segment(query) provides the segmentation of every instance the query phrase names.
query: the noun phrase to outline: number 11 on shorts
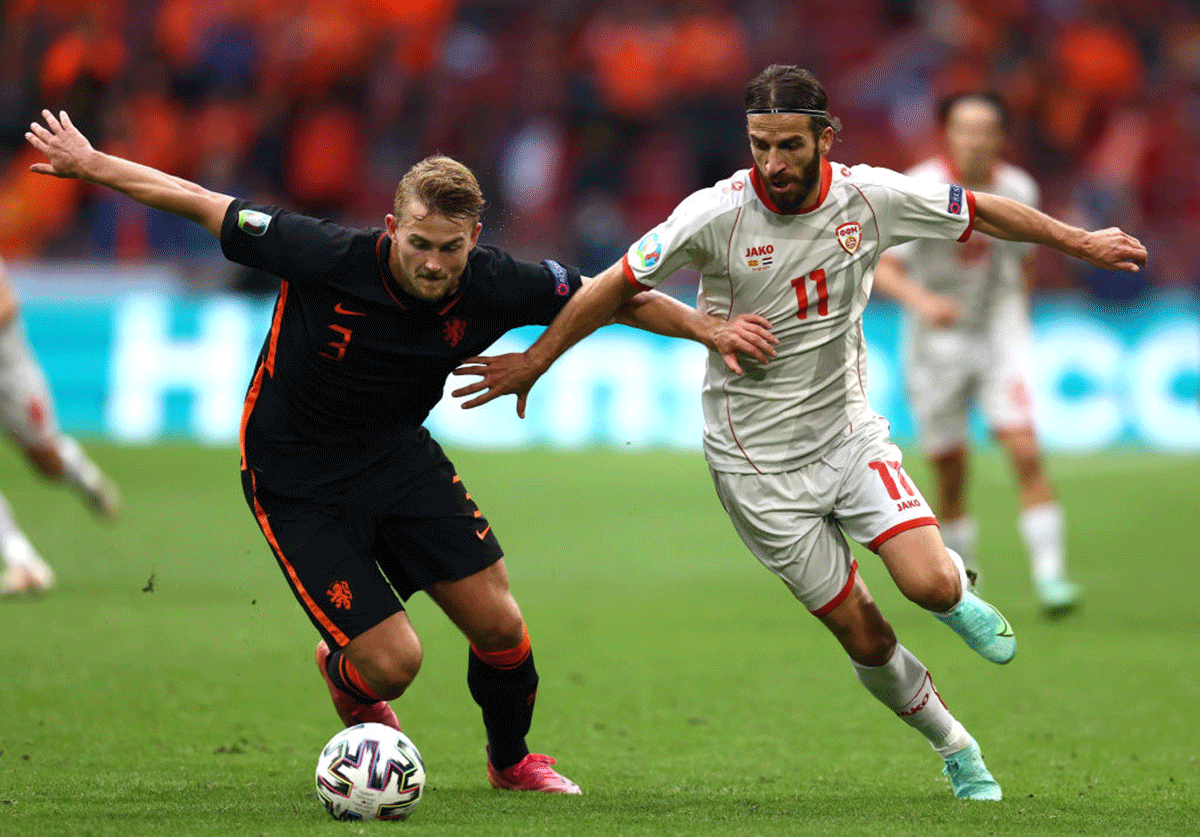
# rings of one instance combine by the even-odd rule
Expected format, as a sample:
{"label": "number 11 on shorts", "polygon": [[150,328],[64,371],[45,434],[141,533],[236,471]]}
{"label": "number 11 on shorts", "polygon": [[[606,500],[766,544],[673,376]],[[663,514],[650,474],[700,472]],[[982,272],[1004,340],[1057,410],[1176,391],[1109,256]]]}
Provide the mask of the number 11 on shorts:
{"label": "number 11 on shorts", "polygon": [[[896,500],[901,499],[900,487],[902,486],[906,494],[910,497],[914,496],[914,490],[901,466],[900,461],[873,461],[868,463],[869,467],[878,473],[891,499]],[[891,472],[895,473],[894,479]],[[900,485],[897,485],[897,478]]]}

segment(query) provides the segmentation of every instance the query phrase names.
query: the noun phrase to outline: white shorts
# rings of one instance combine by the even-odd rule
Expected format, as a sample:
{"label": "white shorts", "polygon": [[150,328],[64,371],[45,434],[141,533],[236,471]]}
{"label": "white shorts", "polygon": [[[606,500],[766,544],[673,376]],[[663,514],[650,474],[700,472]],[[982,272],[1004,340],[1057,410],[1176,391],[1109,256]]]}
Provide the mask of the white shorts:
{"label": "white shorts", "polygon": [[937,455],[966,445],[968,438],[968,419],[971,406],[977,402],[990,430],[1001,431],[1033,427],[1033,414],[1028,381],[1031,335],[1023,298],[1014,296],[999,305],[987,332],[974,334],[950,329],[926,330],[918,336],[910,336],[905,345],[908,397],[921,447],[928,455]]}
{"label": "white shorts", "polygon": [[15,319],[0,328],[0,424],[26,448],[37,448],[53,444],[58,435],[58,428],[48,384],[41,369],[32,354],[19,319]]}
{"label": "white shorts", "polygon": [[717,493],[742,541],[761,562],[784,581],[795,596],[816,616],[826,615],[850,593],[857,567],[849,551],[846,535],[875,552],[884,541],[908,529],[938,523],[924,498],[903,469],[900,449],[889,441],[887,422],[877,417],[847,433],[818,460],[788,473],[751,474],[712,471]]}

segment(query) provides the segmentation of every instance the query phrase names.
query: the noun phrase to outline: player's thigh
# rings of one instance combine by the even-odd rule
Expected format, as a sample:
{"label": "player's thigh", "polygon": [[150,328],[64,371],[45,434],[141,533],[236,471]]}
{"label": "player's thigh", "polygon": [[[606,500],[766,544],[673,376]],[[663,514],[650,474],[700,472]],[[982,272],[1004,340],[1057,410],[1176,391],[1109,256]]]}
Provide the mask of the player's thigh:
{"label": "player's thigh", "polygon": [[31,353],[19,321],[15,321],[0,330],[0,423],[26,449],[36,449],[52,446],[59,432],[51,395],[44,373]]}
{"label": "player's thigh", "polygon": [[826,466],[816,463],[800,470],[775,474],[743,474],[711,471],[716,491],[737,533],[750,552],[768,569],[780,578],[793,594],[810,612],[821,615],[836,606],[847,594],[857,570],[844,536],[828,512],[833,505],[811,489],[822,479],[815,472],[826,470]]}
{"label": "player's thigh", "polygon": [[879,546],[878,553],[900,591],[909,599],[928,609],[940,612],[948,610],[959,600],[966,577],[950,556],[941,538],[939,529],[932,524],[903,530]]}
{"label": "player's thigh", "polygon": [[445,467],[428,469],[406,476],[404,489],[386,502],[386,512],[380,517],[373,554],[375,559],[402,598],[406,599],[418,590],[432,590],[438,583],[463,580],[493,566],[503,557],[503,551],[489,522],[470,495],[462,481],[447,462]]}
{"label": "player's thigh", "polygon": [[931,456],[966,444],[969,413],[977,382],[973,347],[970,341],[958,335],[935,336],[915,340],[906,355],[906,389],[920,447]]}
{"label": "player's thigh", "polygon": [[441,581],[434,584],[427,592],[474,646],[485,651],[500,651],[515,647],[523,640],[524,624],[521,612],[509,589],[507,569],[501,558],[491,565],[465,578],[453,581]]}
{"label": "player's thigh", "polygon": [[293,594],[317,629],[332,647],[344,647],[357,637],[403,610],[403,605],[376,564],[373,554],[375,522],[351,507],[328,507],[317,503],[282,497],[255,489],[248,471],[243,471],[243,485],[249,505]]}
{"label": "player's thigh", "polygon": [[836,499],[834,512],[846,535],[877,553],[881,545],[902,532],[921,526],[937,525],[936,517],[926,500],[904,468],[901,450],[888,439],[886,422],[878,418],[860,426],[836,452],[836,462],[842,474]]}

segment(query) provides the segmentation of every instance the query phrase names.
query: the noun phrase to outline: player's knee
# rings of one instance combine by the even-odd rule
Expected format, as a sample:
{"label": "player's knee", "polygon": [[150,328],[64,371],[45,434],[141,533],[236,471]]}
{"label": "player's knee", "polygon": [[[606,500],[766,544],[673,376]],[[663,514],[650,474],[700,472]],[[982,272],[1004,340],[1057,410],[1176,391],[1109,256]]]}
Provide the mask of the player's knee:
{"label": "player's knee", "polygon": [[519,611],[514,609],[473,632],[473,636],[469,637],[472,645],[481,650],[490,652],[505,651],[516,647],[522,643],[526,630],[524,621]]}
{"label": "player's knee", "polygon": [[371,662],[371,684],[380,697],[386,700],[393,700],[403,694],[416,677],[422,664],[423,654],[422,647],[418,646],[391,649],[374,657]]}
{"label": "player's knee", "polygon": [[953,563],[947,561],[929,567],[919,578],[910,579],[902,590],[907,598],[925,609],[937,612],[944,612],[953,608],[958,602],[962,594],[959,573]]}
{"label": "player's knee", "polygon": [[26,455],[37,471],[49,479],[60,479],[64,472],[64,463],[57,450],[51,445],[25,447]]}
{"label": "player's knee", "polygon": [[880,666],[885,664],[891,659],[897,644],[897,639],[889,624],[883,622],[884,630],[875,630],[859,638],[853,651],[850,655],[855,662],[865,666]]}

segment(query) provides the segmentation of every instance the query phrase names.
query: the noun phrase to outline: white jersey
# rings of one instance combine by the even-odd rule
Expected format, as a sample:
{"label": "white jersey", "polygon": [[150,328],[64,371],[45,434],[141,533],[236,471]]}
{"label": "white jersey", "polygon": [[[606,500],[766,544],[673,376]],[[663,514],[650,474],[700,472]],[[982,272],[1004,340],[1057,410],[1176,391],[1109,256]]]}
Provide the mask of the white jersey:
{"label": "white jersey", "polygon": [[[911,280],[936,293],[953,298],[959,305],[963,316],[950,328],[972,334],[980,334],[986,331],[997,312],[1008,308],[1014,298],[1023,295],[1022,263],[1034,245],[980,236],[964,246],[941,240],[919,240],[896,248],[890,254],[903,263]],[[989,184],[981,190],[996,194],[1036,207],[1039,200],[1039,190],[1033,178],[1021,168],[1005,163],[995,165]],[[911,177],[943,183],[955,178],[951,164],[943,158],[933,158],[917,165],[905,172]],[[912,322],[913,338],[919,340],[929,328],[920,322]]]}
{"label": "white jersey", "polygon": [[764,365],[744,357],[741,377],[729,372],[719,354],[710,351],[703,390],[706,456],[713,470],[740,473],[789,471],[817,459],[832,440],[875,415],[866,399],[866,350],[861,323],[877,260],[883,249],[916,238],[968,239],[974,220],[974,195],[960,187],[915,180],[890,170],[865,166],[846,167],[823,160],[818,204],[805,211],[782,214],[768,196],[754,167],[686,197],[669,218],[633,245],[622,260],[627,279],[643,288],[654,287],[676,270],[690,265],[701,272],[698,309],[728,319],[745,312],[767,317],[778,340],[777,355]]}

